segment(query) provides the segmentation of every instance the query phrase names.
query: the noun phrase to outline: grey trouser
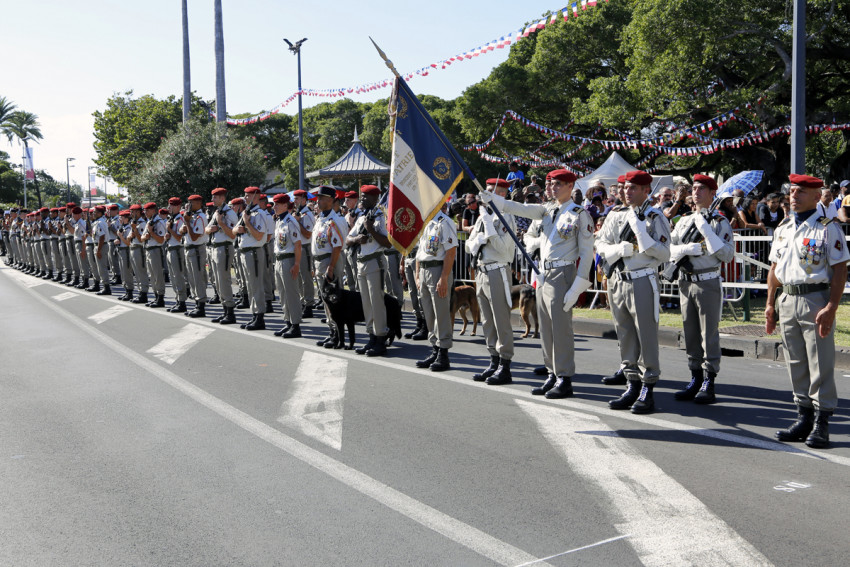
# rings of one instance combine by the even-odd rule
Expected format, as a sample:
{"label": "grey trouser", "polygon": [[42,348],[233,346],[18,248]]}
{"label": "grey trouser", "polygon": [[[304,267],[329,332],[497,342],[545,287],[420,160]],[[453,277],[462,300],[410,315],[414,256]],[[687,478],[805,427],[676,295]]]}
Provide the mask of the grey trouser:
{"label": "grey trouser", "polygon": [[[316,277],[320,283],[323,282],[326,275],[327,270],[330,265],[332,254],[328,254],[327,256],[321,259],[313,257],[313,265]],[[333,270],[334,278],[339,281],[341,286],[341,280],[344,270],[341,254]],[[338,332],[339,330],[335,323],[333,322],[326,304],[325,303],[324,308],[329,327],[333,330]]]}
{"label": "grey trouser", "polygon": [[184,303],[187,299],[187,285],[184,249],[179,245],[171,245],[167,251],[167,261],[169,272],[170,282],[175,293],[176,301]]}
{"label": "grey trouser", "polygon": [[165,292],[164,263],[164,253],[161,245],[156,245],[145,248],[147,261],[148,275],[150,279],[150,286],[153,290],[155,294],[164,296]]}
{"label": "grey trouser", "polygon": [[59,238],[50,238],[50,244],[51,252],[53,259],[53,266],[56,273],[65,269],[63,256],[60,250],[60,242]]}
{"label": "grey trouser", "polygon": [[387,293],[393,295],[402,305],[404,300],[403,291],[403,286],[400,274],[400,263],[401,255],[397,252],[389,254],[385,254],[385,264],[386,268],[385,279]]}
{"label": "grey trouser", "polygon": [[440,348],[451,348],[454,322],[451,318],[451,296],[453,285],[453,274],[449,274],[447,285],[447,292],[445,297],[439,297],[436,287],[443,270],[442,265],[427,268],[420,265],[419,280],[419,288],[420,300],[429,333],[429,343]]}
{"label": "grey trouser", "polygon": [[826,411],[832,411],[837,407],[838,397],[834,375],[835,352],[834,337],[835,323],[827,337],[821,338],[818,334],[818,326],[815,322],[816,314],[829,303],[830,290],[825,290],[801,295],[790,295],[783,292],[777,300],[776,305],[786,360],[792,385],[795,403],[804,407],[812,407]]}
{"label": "grey trouser", "polygon": [[717,278],[699,282],[690,282],[684,279],[679,280],[680,301],[683,320],[686,349],[689,369],[693,371],[701,369],[708,373],[717,374],[720,368],[721,350],[718,328],[721,315],[722,303],[721,279]]}
{"label": "grey trouser", "polygon": [[243,267],[243,263],[240,259],[241,249],[235,247],[233,261],[236,273],[237,285],[241,295],[245,296],[247,295],[247,291],[246,279]]}
{"label": "grey trouser", "polygon": [[130,254],[135,278],[137,282],[140,292],[147,293],[149,289],[149,279],[143,246],[130,246]]}
{"label": "grey trouser", "polygon": [[415,281],[415,259],[408,258],[405,263],[405,276],[408,284],[408,288],[414,313],[417,319],[423,319],[424,316],[419,297],[419,293]]}
{"label": "grey trouser", "polygon": [[218,294],[224,307],[234,307],[235,303],[233,298],[232,279],[230,270],[234,252],[232,245],[213,246],[210,250],[210,261],[215,287]]}
{"label": "grey trouser", "polygon": [[358,276],[358,288],[360,292],[367,333],[384,338],[387,334],[387,314],[384,302],[383,279],[383,270],[382,258],[378,257],[362,262],[358,262],[357,270]]}
{"label": "grey trouser", "polygon": [[206,249],[204,245],[194,245],[185,247],[185,254],[186,276],[193,299],[199,303],[203,303],[207,301]]}
{"label": "grey trouser", "polygon": [[358,268],[356,260],[355,247],[346,247],[343,252],[344,256],[344,268],[345,276],[349,286],[349,289],[353,291],[359,291],[358,284]]}
{"label": "grey trouser", "polygon": [[9,244],[12,260],[16,262],[20,261],[20,253],[18,247],[19,238],[15,236],[9,235]]}
{"label": "grey trouser", "polygon": [[510,314],[511,306],[505,293],[510,291],[506,286],[506,266],[486,272],[482,270],[476,270],[475,280],[476,284],[476,295],[479,305],[486,346],[491,356],[498,356],[505,360],[511,360],[514,354],[513,333]]}
{"label": "grey trouser", "polygon": [[73,235],[65,238],[65,243],[67,258],[66,263],[67,267],[66,270],[71,269],[75,278],[80,277],[80,266],[77,254],[75,249]]}
{"label": "grey trouser", "polygon": [[100,272],[98,264],[98,260],[95,256],[95,245],[92,243],[86,243],[86,254],[88,262],[89,270],[91,276],[96,282],[100,282]]}
{"label": "grey trouser", "polygon": [[575,264],[548,269],[544,273],[544,284],[537,292],[537,307],[544,364],[550,372],[560,377],[573,377],[576,371],[575,366],[574,334],[572,316],[572,309],[568,312],[564,312],[563,308],[565,295],[574,282],[576,274]]}
{"label": "grey trouser", "polygon": [[97,259],[97,246],[95,246],[92,255],[95,261],[100,280],[101,280],[104,287],[109,286],[110,278],[108,262],[108,246],[104,245],[101,249],[101,257]]}
{"label": "grey trouser", "polygon": [[108,244],[108,261],[111,272],[113,277],[117,277],[121,275],[121,272],[119,262],[117,255],[117,247],[114,242],[114,237],[110,237]]}
{"label": "grey trouser", "polygon": [[130,249],[127,247],[117,246],[116,249],[122,277],[122,284],[126,292],[127,291],[134,291],[134,278],[132,265],[130,255]]}
{"label": "grey trouser", "polygon": [[[641,380],[649,385],[658,382],[660,374],[658,335],[658,300],[656,275],[653,274],[629,281],[620,279],[619,275],[614,275],[609,281],[610,303],[614,320],[625,375],[630,380]],[[644,368],[642,376],[639,366]]]}
{"label": "grey trouser", "polygon": [[75,240],[74,243],[75,249],[75,253],[80,269],[80,276],[85,279],[90,278],[90,268],[87,256],[83,257],[86,250],[86,246],[84,240]]}
{"label": "grey trouser", "polygon": [[241,248],[239,252],[244,274],[248,297],[250,298],[251,310],[253,314],[264,314],[266,305],[264,289],[265,249],[263,246],[249,248]]}
{"label": "grey trouser", "polygon": [[41,265],[44,270],[52,270],[52,265],[50,243],[50,239],[43,239],[37,242],[38,251],[40,258]]}
{"label": "grey trouser", "polygon": [[298,283],[297,279],[293,279],[290,272],[295,263],[294,256],[288,258],[276,259],[274,267],[275,277],[283,313],[284,320],[292,324],[300,324],[302,320],[302,308],[300,298],[298,291]]}
{"label": "grey trouser", "polygon": [[315,301],[315,292],[312,274],[312,253],[309,251],[310,243],[306,244],[302,243],[302,249],[301,264],[299,274],[299,291],[302,303],[307,305]]}

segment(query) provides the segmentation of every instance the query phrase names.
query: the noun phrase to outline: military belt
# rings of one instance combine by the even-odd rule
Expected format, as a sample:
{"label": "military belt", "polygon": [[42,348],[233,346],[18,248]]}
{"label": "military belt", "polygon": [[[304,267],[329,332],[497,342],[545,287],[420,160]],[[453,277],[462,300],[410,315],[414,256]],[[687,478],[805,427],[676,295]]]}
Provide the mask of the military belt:
{"label": "military belt", "polygon": [[656,270],[653,268],[648,268],[644,269],[636,270],[631,271],[621,270],[617,272],[618,275],[621,281],[631,281],[639,279],[656,273]]}
{"label": "military belt", "polygon": [[791,295],[804,295],[810,293],[829,290],[831,286],[827,283],[820,283],[816,284],[797,284],[799,285],[785,284],[782,285],[782,292]]}
{"label": "military belt", "polygon": [[441,266],[444,264],[444,260],[429,260],[427,261],[420,261],[419,263],[420,267],[429,268],[431,268]]}
{"label": "military belt", "polygon": [[278,253],[280,254],[275,254],[275,259],[278,260],[283,260],[292,258],[296,257],[294,253]]}
{"label": "military belt", "polygon": [[184,248],[188,250],[189,249],[197,249],[201,247],[203,245],[183,245]]}
{"label": "military belt", "polygon": [[228,241],[225,241],[221,242],[214,242],[209,244],[214,248],[218,248],[224,246],[232,246],[233,244],[232,242]]}
{"label": "military belt", "polygon": [[326,259],[331,257],[332,253],[328,253],[324,254],[319,254],[314,256],[315,260],[320,262]]}
{"label": "military belt", "polygon": [[476,269],[482,273],[486,273],[497,270],[505,266],[507,264],[493,263],[487,264],[480,264]]}
{"label": "military belt", "polygon": [[384,256],[397,256],[401,254],[398,251],[393,248],[394,249],[388,249],[383,251]]}
{"label": "military belt", "polygon": [[383,252],[380,251],[364,256],[356,258],[358,262],[365,263],[373,259],[377,259],[381,257],[383,253]]}
{"label": "military belt", "polygon": [[168,246],[168,250],[170,251],[173,250],[177,250],[182,248],[182,245],[171,245],[173,246]]}
{"label": "military belt", "polygon": [[568,266],[569,265],[574,264],[574,262],[563,260],[557,260],[555,261],[544,261],[543,266],[544,270],[548,270],[560,267]]}
{"label": "military belt", "polygon": [[711,268],[704,270],[695,270],[694,272],[688,273],[682,272],[680,279],[683,280],[694,283],[695,282],[707,281],[720,278],[720,272],[718,268]]}

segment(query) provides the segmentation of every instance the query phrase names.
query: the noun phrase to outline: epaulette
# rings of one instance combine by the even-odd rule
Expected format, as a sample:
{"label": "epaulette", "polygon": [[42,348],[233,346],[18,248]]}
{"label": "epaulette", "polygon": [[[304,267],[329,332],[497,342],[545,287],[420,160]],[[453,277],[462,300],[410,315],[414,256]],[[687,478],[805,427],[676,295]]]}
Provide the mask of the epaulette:
{"label": "epaulette", "polygon": [[686,212],[679,216],[684,217],[689,216],[695,213],[694,212],[693,210]]}
{"label": "epaulette", "polygon": [[618,212],[624,210],[626,207],[623,205],[617,205],[611,209],[611,212]]}
{"label": "epaulette", "polygon": [[787,216],[780,222],[778,226],[782,226],[792,220],[790,216]]}
{"label": "epaulette", "polygon": [[573,202],[571,205],[571,207],[570,211],[573,212],[579,212],[582,210],[587,210],[582,206]]}
{"label": "epaulette", "polygon": [[653,211],[648,212],[646,216],[651,219],[654,219],[659,216],[659,213],[658,212],[653,210]]}
{"label": "epaulette", "polygon": [[833,221],[834,220],[824,216],[822,216],[817,219],[817,223],[818,222],[824,226],[827,226],[833,222]]}

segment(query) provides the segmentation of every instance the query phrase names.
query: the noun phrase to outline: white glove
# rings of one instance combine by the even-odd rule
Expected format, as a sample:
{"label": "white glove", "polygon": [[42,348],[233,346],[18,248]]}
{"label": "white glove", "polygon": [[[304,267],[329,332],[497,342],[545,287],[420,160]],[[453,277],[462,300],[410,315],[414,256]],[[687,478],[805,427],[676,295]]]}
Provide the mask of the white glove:
{"label": "white glove", "polygon": [[497,235],[496,229],[495,229],[492,216],[485,213],[481,214],[481,218],[482,224],[484,229],[483,234],[485,238],[489,238]]}
{"label": "white glove", "polygon": [[614,246],[620,247],[616,251],[618,258],[627,258],[633,256],[634,252],[634,245],[630,242],[622,242]]}
{"label": "white glove", "polygon": [[670,249],[671,255],[670,262],[676,263],[684,257],[687,256],[698,256],[702,255],[702,245],[699,243],[688,243],[690,244],[671,245]]}
{"label": "white glove", "polygon": [[570,288],[565,295],[563,307],[564,312],[569,312],[579,299],[580,295],[590,288],[591,282],[587,280],[577,277]]}
{"label": "white glove", "polygon": [[639,252],[643,253],[647,249],[651,247],[655,244],[655,240],[650,236],[646,227],[645,223],[637,218],[636,213],[634,213],[629,215],[628,220],[630,226],[634,232],[638,243]]}
{"label": "white glove", "polygon": [[480,191],[478,195],[480,199],[484,204],[488,204],[492,202],[493,198],[493,193],[485,190],[484,191]]}
{"label": "white glove", "polygon": [[467,239],[465,247],[468,253],[474,258],[477,254],[481,247],[486,243],[486,239],[480,234],[479,234],[472,238]]}
{"label": "white glove", "polygon": [[523,242],[529,255],[533,254],[533,252],[540,249],[541,245],[540,237],[536,236],[526,233],[523,237]]}

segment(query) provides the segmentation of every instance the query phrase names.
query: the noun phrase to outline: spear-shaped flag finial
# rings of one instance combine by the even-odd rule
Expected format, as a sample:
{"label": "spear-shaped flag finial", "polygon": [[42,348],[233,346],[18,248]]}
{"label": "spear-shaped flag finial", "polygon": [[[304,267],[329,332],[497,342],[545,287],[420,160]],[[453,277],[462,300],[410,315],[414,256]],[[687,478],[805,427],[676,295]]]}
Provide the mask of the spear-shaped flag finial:
{"label": "spear-shaped flag finial", "polygon": [[370,41],[371,41],[381,57],[385,62],[387,66],[393,73],[396,77],[400,77],[400,75],[393,65],[392,61],[388,59],[388,58],[384,52],[375,42],[371,37],[369,37]]}

